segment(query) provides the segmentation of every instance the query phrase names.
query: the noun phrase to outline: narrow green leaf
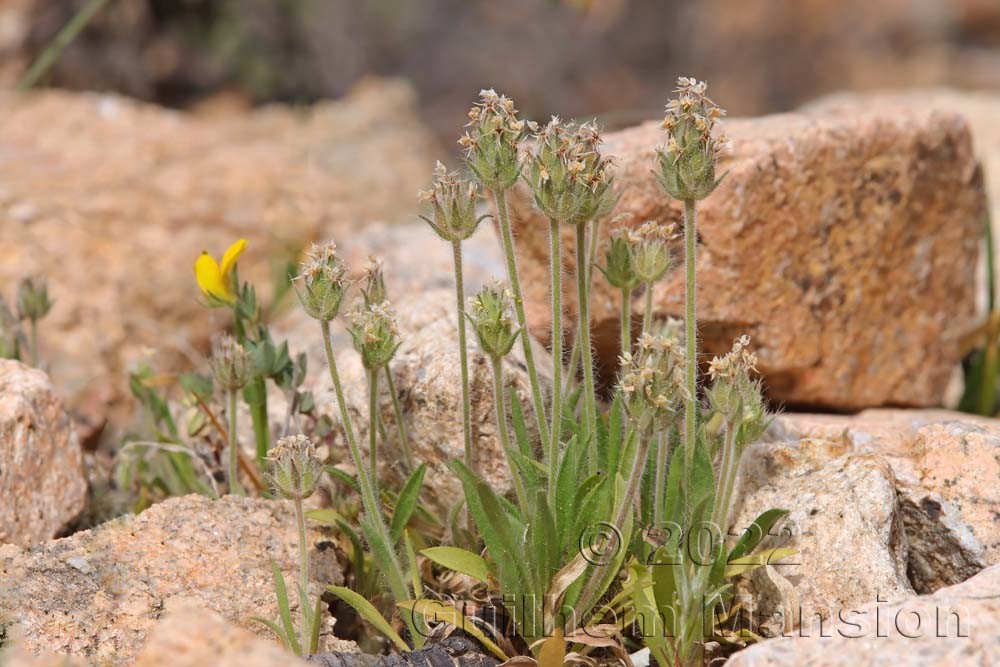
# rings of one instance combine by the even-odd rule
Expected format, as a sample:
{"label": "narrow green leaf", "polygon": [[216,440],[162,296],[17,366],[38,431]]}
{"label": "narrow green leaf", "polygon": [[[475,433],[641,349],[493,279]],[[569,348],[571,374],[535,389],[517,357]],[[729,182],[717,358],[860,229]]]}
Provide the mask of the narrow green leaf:
{"label": "narrow green leaf", "polygon": [[295,630],[291,615],[286,585],[283,575],[277,565],[272,560],[271,565],[277,599],[280,619],[291,651],[296,655],[302,655],[301,648]]}
{"label": "narrow green leaf", "polygon": [[399,495],[394,509],[390,527],[390,535],[394,544],[398,544],[403,531],[407,524],[417,505],[427,465],[422,462],[410,476]]}
{"label": "narrow green leaf", "polygon": [[753,552],[763,539],[768,536],[772,528],[784,517],[788,514],[788,510],[780,509],[769,509],[759,515],[743,533],[729,554],[729,561],[731,562]]}
{"label": "narrow green leaf", "polygon": [[342,515],[336,510],[332,508],[320,508],[306,511],[306,517],[320,524],[328,526],[333,526],[337,525],[339,521],[343,521]]}
{"label": "narrow green leaf", "polygon": [[400,651],[407,652],[410,648],[389,623],[368,600],[348,588],[336,586],[330,586],[326,589],[349,605],[361,616],[393,643]]}
{"label": "narrow green leaf", "polygon": [[318,651],[320,634],[323,615],[322,596],[317,596],[315,608],[313,610],[310,626],[309,649],[309,655],[316,654]]}
{"label": "narrow green leaf", "polygon": [[286,650],[293,651],[284,632],[275,622],[258,616],[253,616],[248,618],[249,620],[260,623],[270,629],[277,637],[279,639]]}
{"label": "narrow green leaf", "polygon": [[476,639],[501,660],[505,661],[509,659],[502,649],[486,635],[473,619],[466,617],[460,610],[436,600],[414,600],[397,603],[399,607],[421,615],[428,620],[447,623],[460,629]]}

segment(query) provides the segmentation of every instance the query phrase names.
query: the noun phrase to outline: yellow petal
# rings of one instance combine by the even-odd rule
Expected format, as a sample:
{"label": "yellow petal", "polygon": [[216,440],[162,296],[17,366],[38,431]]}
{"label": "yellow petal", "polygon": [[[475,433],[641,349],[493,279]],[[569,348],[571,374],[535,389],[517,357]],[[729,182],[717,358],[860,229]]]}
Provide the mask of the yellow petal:
{"label": "yellow petal", "polygon": [[194,264],[194,268],[196,279],[200,288],[207,297],[221,300],[227,303],[233,303],[235,298],[216,260],[206,252],[202,252]]}
{"label": "yellow petal", "polygon": [[239,239],[228,248],[223,256],[220,269],[222,276],[227,276],[240,256],[245,250],[248,244],[247,239]]}

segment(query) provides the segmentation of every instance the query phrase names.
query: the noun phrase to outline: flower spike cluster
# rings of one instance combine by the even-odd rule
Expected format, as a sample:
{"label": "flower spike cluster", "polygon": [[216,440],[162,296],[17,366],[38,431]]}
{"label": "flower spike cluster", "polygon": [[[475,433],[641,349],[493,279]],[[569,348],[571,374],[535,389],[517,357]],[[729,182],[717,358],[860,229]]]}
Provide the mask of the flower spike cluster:
{"label": "flower spike cluster", "polygon": [[246,349],[230,336],[226,335],[215,344],[212,357],[210,363],[215,381],[223,388],[229,391],[233,391],[243,388],[249,381],[252,369],[252,364]]}
{"label": "flower spike cluster", "polygon": [[320,245],[314,244],[308,254],[306,261],[302,263],[299,275],[293,281],[293,285],[304,308],[309,315],[316,320],[329,322],[337,316],[345,293],[350,284],[346,276],[347,271],[344,262],[337,254],[336,244],[331,241]]}
{"label": "flower spike cluster", "polygon": [[468,129],[458,142],[463,147],[468,165],[484,186],[497,192],[506,191],[515,185],[521,173],[519,143],[528,124],[519,119],[512,100],[490,89],[480,91],[480,101],[470,109]]}
{"label": "flower spike cluster", "polygon": [[276,494],[291,500],[304,500],[314,493],[323,472],[323,467],[315,451],[315,446],[307,436],[299,434],[282,438],[277,442],[276,446],[268,451],[266,459],[272,463],[272,471],[264,476]]}
{"label": "flower spike cluster", "polygon": [[612,175],[612,160],[601,153],[600,146],[602,142],[597,127],[592,123],[577,124],[573,122],[565,123],[555,116],[546,125],[534,134],[534,147],[528,156],[528,181],[532,188],[537,206],[550,219],[576,225],[607,214],[614,206],[616,199],[611,189]]}
{"label": "flower spike cluster", "polygon": [[675,418],[682,403],[686,399],[685,374],[686,365],[680,333],[680,325],[672,319],[666,324],[661,332],[655,335],[643,334],[638,341],[636,352],[620,355],[621,369],[618,386],[625,400],[626,409],[637,422],[661,430],[666,429]]}
{"label": "flower spike cluster", "polygon": [[431,217],[420,215],[442,239],[451,242],[462,242],[474,234],[480,223],[487,215],[477,216],[476,207],[479,197],[479,185],[473,180],[464,179],[456,172],[448,172],[444,165],[438,161],[434,173],[435,178],[432,189],[418,192],[419,200],[431,205]]}
{"label": "flower spike cluster", "polygon": [[743,440],[755,440],[763,431],[766,426],[768,418],[760,380],[752,377],[756,372],[757,357],[749,350],[750,337],[745,334],[735,341],[731,351],[722,357],[716,357],[710,362],[709,373],[714,383],[706,393],[712,410],[723,416],[728,421],[740,424],[743,431]]}
{"label": "flower spike cluster", "polygon": [[363,366],[368,370],[380,369],[390,362],[400,344],[398,327],[388,301],[366,304],[358,302],[351,313],[352,323],[348,330],[353,339],[354,347],[361,356]]}
{"label": "flower spike cluster", "polygon": [[655,174],[665,190],[671,197],[681,200],[703,200],[714,191],[721,179],[716,180],[716,166],[727,145],[726,139],[720,134],[715,132],[717,121],[726,113],[706,95],[707,84],[685,77],[680,77],[676,91],[679,96],[668,103],[662,126],[667,133],[666,145],[657,151],[658,170]]}
{"label": "flower spike cluster", "polygon": [[478,294],[470,300],[467,316],[475,331],[481,346],[488,356],[494,359],[499,359],[509,354],[520,332],[515,323],[512,293],[507,286],[499,284],[482,288]]}

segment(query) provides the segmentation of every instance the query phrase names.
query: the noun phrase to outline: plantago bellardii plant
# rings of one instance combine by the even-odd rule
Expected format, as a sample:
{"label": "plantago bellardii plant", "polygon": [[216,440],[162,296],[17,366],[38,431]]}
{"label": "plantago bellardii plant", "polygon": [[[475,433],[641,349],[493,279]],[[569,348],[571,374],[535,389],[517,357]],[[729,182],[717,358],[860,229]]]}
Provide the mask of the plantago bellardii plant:
{"label": "plantago bellardii plant", "polygon": [[212,371],[216,382],[226,393],[227,400],[228,432],[229,439],[228,448],[228,480],[230,493],[237,495],[244,495],[238,476],[238,462],[239,442],[237,430],[237,393],[248,383],[251,372],[251,365],[246,349],[228,335],[222,338],[215,348],[211,362]]}
{"label": "plantago bellardii plant", "polygon": [[464,316],[465,300],[462,243],[473,235],[485,216],[478,216],[476,207],[480,196],[478,182],[461,178],[457,172],[449,172],[442,163],[438,162],[435,169],[433,187],[429,190],[418,193],[419,199],[431,206],[430,217],[420,215],[442,239],[449,242],[452,246],[456,292],[456,306],[461,374],[464,447],[466,465],[476,470],[476,454],[473,448],[471,425],[471,406],[465,320]]}
{"label": "plantago bellardii plant", "polygon": [[[464,149],[467,164],[482,184],[491,191],[497,212],[507,268],[508,278],[514,298],[515,310],[520,329],[526,328],[526,319],[512,231],[507,205],[507,192],[516,184],[522,173],[521,149],[520,144],[527,126],[525,121],[519,119],[512,100],[491,90],[480,90],[480,102],[470,109],[466,133],[460,138],[459,143]],[[530,339],[525,335],[521,340],[531,387],[534,416],[544,451],[549,451],[550,432],[547,426],[546,414]]]}
{"label": "plantago bellardii plant", "polygon": [[662,126],[667,133],[666,145],[657,150],[657,169],[653,172],[668,195],[684,202],[685,294],[685,330],[688,397],[685,410],[684,431],[685,479],[689,479],[693,468],[697,436],[696,411],[698,362],[696,287],[696,247],[697,233],[696,202],[709,196],[722,180],[716,178],[716,164],[726,147],[726,140],[716,132],[717,120],[726,113],[706,96],[707,84],[682,76],[678,81],[677,97],[668,103]]}

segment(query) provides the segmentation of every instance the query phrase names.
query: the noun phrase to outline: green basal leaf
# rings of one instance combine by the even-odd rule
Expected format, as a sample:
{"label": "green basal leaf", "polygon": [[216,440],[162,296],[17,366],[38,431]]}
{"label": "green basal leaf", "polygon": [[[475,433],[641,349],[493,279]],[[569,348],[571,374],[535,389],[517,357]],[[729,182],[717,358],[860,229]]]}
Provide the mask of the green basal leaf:
{"label": "green basal leaf", "polygon": [[497,576],[494,567],[485,559],[477,554],[455,547],[439,546],[422,550],[420,553],[435,563],[447,568],[474,578],[484,583],[488,583],[490,576]]}
{"label": "green basal leaf", "polygon": [[759,515],[744,532],[729,553],[729,561],[731,562],[753,552],[763,539],[768,536],[773,527],[784,517],[788,514],[788,510],[780,509],[769,509]]}
{"label": "green basal leaf", "polygon": [[273,578],[277,597],[280,620],[290,649],[295,655],[302,655],[302,651],[297,637],[292,619],[286,585],[283,575],[277,565],[272,560],[271,565]]}
{"label": "green basal leaf", "polygon": [[422,463],[410,476],[399,495],[394,509],[390,527],[390,535],[394,544],[398,544],[403,531],[414,511],[418,503],[421,488],[426,470],[426,464]]}
{"label": "green basal leaf", "polygon": [[407,652],[411,649],[390,624],[367,599],[347,588],[336,586],[329,586],[327,589],[350,606],[362,617],[394,644],[399,651]]}

